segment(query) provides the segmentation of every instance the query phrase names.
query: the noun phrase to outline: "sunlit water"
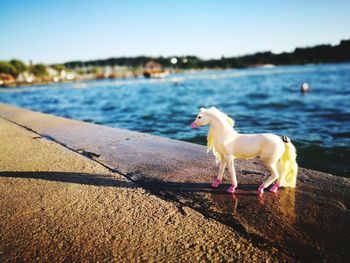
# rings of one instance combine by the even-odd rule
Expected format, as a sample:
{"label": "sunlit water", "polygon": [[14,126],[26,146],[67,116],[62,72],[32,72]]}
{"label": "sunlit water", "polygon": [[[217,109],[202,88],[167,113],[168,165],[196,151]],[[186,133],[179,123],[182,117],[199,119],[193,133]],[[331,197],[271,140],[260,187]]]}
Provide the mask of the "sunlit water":
{"label": "sunlit water", "polygon": [[[206,143],[207,128],[193,130],[189,127],[200,107],[216,106],[234,118],[236,130],[243,133],[256,133],[269,132],[289,136],[298,148],[298,162],[304,167],[349,177],[350,157],[350,64],[318,65],[283,67],[268,69],[253,69],[214,71],[170,75],[164,79],[141,79],[109,80],[53,84],[49,85],[6,89],[0,89],[0,101],[51,114],[110,126],[129,129],[202,144]],[[310,93],[302,95],[298,89],[303,82],[310,84]]]}

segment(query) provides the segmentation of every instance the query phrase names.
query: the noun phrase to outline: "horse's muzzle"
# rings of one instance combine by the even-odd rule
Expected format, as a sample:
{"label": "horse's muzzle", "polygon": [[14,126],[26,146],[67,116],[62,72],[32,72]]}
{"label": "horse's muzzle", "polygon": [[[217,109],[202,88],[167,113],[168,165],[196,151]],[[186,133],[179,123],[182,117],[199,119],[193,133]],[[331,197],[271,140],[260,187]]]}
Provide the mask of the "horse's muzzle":
{"label": "horse's muzzle", "polygon": [[198,128],[198,126],[194,121],[191,125],[192,129],[197,128]]}

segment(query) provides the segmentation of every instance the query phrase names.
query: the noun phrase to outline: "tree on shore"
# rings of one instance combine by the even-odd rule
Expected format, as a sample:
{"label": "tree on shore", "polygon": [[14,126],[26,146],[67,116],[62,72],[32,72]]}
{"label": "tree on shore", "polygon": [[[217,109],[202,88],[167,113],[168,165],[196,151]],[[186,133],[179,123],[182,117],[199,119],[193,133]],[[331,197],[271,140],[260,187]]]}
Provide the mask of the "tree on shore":
{"label": "tree on shore", "polygon": [[0,61],[0,73],[8,74],[12,76],[16,76],[17,74],[16,69],[13,65],[8,62],[4,61]]}
{"label": "tree on shore", "polygon": [[13,59],[8,62],[14,67],[16,71],[16,75],[20,75],[19,74],[24,72],[24,71],[28,70],[28,66],[20,60],[16,59]]}
{"label": "tree on shore", "polygon": [[36,76],[37,77],[47,77],[48,75],[48,73],[45,65],[43,64],[37,64],[33,66],[30,70],[30,72]]}
{"label": "tree on shore", "polygon": [[66,70],[68,69],[64,66],[66,65],[60,64],[54,64],[56,65],[52,65],[51,67],[59,72],[64,71],[62,70]]}

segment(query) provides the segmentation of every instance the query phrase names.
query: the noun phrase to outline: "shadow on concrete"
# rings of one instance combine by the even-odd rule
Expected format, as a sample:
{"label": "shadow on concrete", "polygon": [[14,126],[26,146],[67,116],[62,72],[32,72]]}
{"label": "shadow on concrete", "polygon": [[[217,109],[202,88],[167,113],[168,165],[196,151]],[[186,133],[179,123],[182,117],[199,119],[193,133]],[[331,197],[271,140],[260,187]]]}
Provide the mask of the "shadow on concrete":
{"label": "shadow on concrete", "polygon": [[[212,189],[209,183],[149,181],[149,178],[140,177],[133,181],[114,177],[108,174],[97,174],[62,172],[10,172],[4,171],[0,173],[0,177],[23,178],[45,180],[60,182],[109,187],[136,188],[142,188],[163,199],[174,202],[182,214],[186,216],[186,210],[182,207],[187,206],[199,212],[205,217],[213,219],[228,226],[234,231],[251,240],[254,245],[260,247],[273,246],[297,260],[312,261],[322,261],[330,255],[338,255],[340,260],[344,255],[349,255],[349,247],[347,240],[348,218],[348,212],[340,209],[334,204],[330,203],[325,207],[322,199],[313,197],[311,188],[306,191],[302,187],[295,189],[285,188],[274,194],[266,192],[260,199],[256,194],[257,184],[241,184],[234,195],[226,193],[229,184],[220,185],[217,189]],[[330,211],[325,214],[325,208]]]}
{"label": "shadow on concrete", "polygon": [[[218,188],[215,189],[211,188],[210,183],[175,182],[147,181],[138,180],[136,182],[121,180],[107,174],[101,174],[83,173],[46,171],[44,172],[28,172],[24,171],[10,172],[5,171],[0,173],[0,177],[25,178],[36,179],[60,182],[80,184],[99,186],[112,187],[135,188],[146,188],[150,190],[159,191],[193,192],[199,192],[217,194],[225,193],[225,189],[229,187],[229,184],[223,184]],[[258,186],[255,184],[243,184],[238,187],[238,190],[243,190],[252,191],[252,193],[238,193],[238,195],[256,195],[254,192]]]}
{"label": "shadow on concrete", "polygon": [[[148,190],[151,193],[161,198],[169,201],[173,201],[183,215],[187,215],[182,206],[188,206],[204,215],[204,216],[218,221],[228,226],[244,236],[250,239],[255,246],[262,247],[266,245],[269,241],[262,237],[254,233],[248,233],[245,227],[235,218],[230,215],[234,214],[247,204],[239,206],[237,196],[248,197],[254,200],[258,200],[256,192],[257,184],[247,185],[240,185],[237,190],[237,194],[233,195],[226,192],[230,184],[223,184],[214,190],[209,183],[179,182],[166,182],[151,180],[142,176],[133,181],[120,179],[107,174],[82,173],[45,171],[44,172],[8,171],[0,172],[0,177],[18,178],[22,178],[53,181],[58,182],[79,184],[108,187],[127,188],[140,188]],[[249,198],[250,207],[254,207],[254,201],[252,204]]]}
{"label": "shadow on concrete", "polygon": [[68,172],[54,172],[56,171],[32,172],[21,171],[11,172],[4,171],[0,173],[0,177],[24,178],[44,180],[60,182],[90,185],[96,186],[117,187],[122,187],[133,188],[138,187],[134,183],[126,181],[119,180],[109,175],[99,174],[80,173]]}

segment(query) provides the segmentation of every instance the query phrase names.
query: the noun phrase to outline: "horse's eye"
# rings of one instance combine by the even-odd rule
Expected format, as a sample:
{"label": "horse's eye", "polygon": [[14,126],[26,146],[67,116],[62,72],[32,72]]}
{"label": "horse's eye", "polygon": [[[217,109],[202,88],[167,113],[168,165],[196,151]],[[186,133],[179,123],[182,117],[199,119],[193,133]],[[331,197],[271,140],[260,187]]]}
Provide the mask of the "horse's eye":
{"label": "horse's eye", "polygon": [[198,119],[201,119],[201,116],[198,116]]}

